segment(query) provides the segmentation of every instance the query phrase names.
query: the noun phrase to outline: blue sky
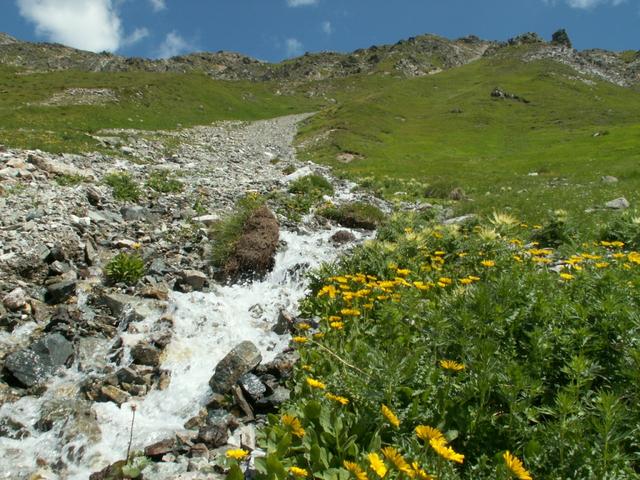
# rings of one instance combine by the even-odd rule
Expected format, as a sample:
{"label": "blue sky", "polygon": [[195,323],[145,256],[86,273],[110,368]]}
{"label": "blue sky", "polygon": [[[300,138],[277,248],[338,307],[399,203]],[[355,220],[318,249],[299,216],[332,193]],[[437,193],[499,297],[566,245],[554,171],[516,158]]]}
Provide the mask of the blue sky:
{"label": "blue sky", "polygon": [[394,43],[400,39],[424,33],[433,33],[452,38],[474,34],[486,39],[502,40],[527,31],[535,31],[547,38],[558,28],[567,28],[576,49],[603,48],[613,50],[640,49],[640,0],[198,0],[0,0],[0,30],[23,40],[57,42],[83,49],[97,51],[106,50],[129,56],[164,57],[187,52],[227,50],[240,52],[263,60],[274,61],[304,53],[324,50],[347,51],[376,44]]}

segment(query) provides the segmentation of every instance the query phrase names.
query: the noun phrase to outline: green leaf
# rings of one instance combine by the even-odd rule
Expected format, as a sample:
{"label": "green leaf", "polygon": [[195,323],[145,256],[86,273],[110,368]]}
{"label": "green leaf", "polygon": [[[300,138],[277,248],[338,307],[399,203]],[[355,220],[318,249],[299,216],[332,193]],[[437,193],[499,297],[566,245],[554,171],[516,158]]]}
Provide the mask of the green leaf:
{"label": "green leaf", "polygon": [[318,401],[312,400],[305,405],[304,410],[305,417],[310,420],[315,420],[319,418],[322,410],[322,405]]}
{"label": "green leaf", "polygon": [[237,464],[233,464],[235,465],[232,465],[226,477],[226,480],[244,480],[245,476],[240,468]]}

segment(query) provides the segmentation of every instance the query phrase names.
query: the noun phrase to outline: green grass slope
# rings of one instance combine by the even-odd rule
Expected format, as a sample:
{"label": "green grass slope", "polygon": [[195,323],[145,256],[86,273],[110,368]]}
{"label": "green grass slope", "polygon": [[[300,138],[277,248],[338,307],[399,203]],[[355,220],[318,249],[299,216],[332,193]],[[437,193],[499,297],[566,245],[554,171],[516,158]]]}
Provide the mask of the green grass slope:
{"label": "green grass slope", "polygon": [[[624,194],[630,201],[636,200],[640,177],[640,92],[580,76],[574,70],[551,61],[521,62],[522,49],[514,48],[497,57],[482,60],[432,76],[412,79],[371,76],[348,79],[334,85],[338,104],[310,120],[299,135],[307,158],[328,163],[346,175],[370,177],[388,193],[404,189],[395,179],[412,179],[428,184],[429,188],[419,187],[415,193],[433,196],[446,195],[454,187],[462,187],[470,199],[457,205],[460,212],[511,209],[526,218],[538,218],[549,209],[563,207],[577,212]],[[531,102],[492,98],[490,94],[496,86]],[[602,185],[599,180],[602,175],[616,175],[621,181],[613,186]],[[342,164],[337,158],[342,151],[357,154],[354,161]]]}
{"label": "green grass slope", "polygon": [[[0,67],[0,143],[15,147],[38,148],[55,152],[71,152],[95,149],[97,143],[87,135],[104,128],[135,128],[145,130],[171,129],[209,123],[218,120],[255,120],[314,110],[319,106],[318,102],[299,96],[277,94],[278,86],[274,83],[228,82],[212,80],[203,74],[148,73],[144,72],[120,73],[90,73],[73,71],[27,74],[11,68]],[[69,88],[109,88],[116,93],[119,102],[95,105],[42,106],[44,101]]]}

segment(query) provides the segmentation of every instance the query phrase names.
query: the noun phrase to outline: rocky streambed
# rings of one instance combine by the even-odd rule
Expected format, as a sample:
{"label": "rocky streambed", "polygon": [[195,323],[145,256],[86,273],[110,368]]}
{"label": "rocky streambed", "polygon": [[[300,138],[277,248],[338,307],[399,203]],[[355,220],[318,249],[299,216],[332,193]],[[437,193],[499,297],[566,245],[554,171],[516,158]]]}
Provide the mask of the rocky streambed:
{"label": "rocky streambed", "polygon": [[[255,426],[289,396],[285,384],[297,357],[288,347],[299,301],[306,293],[305,272],[336,257],[353,242],[369,236],[371,232],[341,230],[310,215],[295,225],[280,216],[279,242],[271,271],[260,279],[232,284],[219,284],[210,261],[210,225],[248,192],[286,191],[287,182],[318,170],[331,179],[325,168],[297,163],[291,144],[300,115],[250,123],[228,122],[176,132],[109,131],[96,137],[110,153],[58,155],[0,148],[0,271],[0,367],[0,479],[63,479],[110,478],[109,466],[126,457],[133,419],[132,450],[143,450],[152,463],[144,469],[144,478],[221,478],[217,462],[226,449],[243,446],[257,455]],[[146,273],[136,285],[111,284],[104,278],[104,265],[122,251],[138,253],[145,261]],[[103,179],[117,171],[127,172],[143,191],[136,202],[118,201]],[[180,191],[158,192],[149,184],[156,171],[180,182]],[[337,202],[354,199],[353,185],[333,179]]]}

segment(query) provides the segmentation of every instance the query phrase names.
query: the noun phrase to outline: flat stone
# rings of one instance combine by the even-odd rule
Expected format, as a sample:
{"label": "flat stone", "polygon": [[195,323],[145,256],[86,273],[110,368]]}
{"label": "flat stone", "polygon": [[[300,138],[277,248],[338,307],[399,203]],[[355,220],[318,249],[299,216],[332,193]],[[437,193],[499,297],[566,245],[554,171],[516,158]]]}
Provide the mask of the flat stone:
{"label": "flat stone", "polygon": [[610,176],[609,175],[605,176],[602,176],[601,178],[601,182],[607,184],[614,184],[619,182],[618,178],[614,176]]}
{"label": "flat stone", "polygon": [[444,220],[442,224],[449,225],[454,225],[467,223],[473,220],[477,217],[475,214],[469,214],[461,216],[452,218]]}
{"label": "flat stone", "polygon": [[180,280],[182,284],[188,285],[195,291],[201,291],[207,283],[207,276],[202,272],[195,270],[185,270],[180,273]]}
{"label": "flat stone", "polygon": [[150,457],[155,457],[164,455],[173,451],[175,447],[176,443],[175,438],[170,438],[157,442],[144,448],[144,452],[145,456]]}
{"label": "flat stone", "polygon": [[120,211],[122,216],[125,221],[142,221],[146,220],[150,218],[150,213],[147,208],[136,205],[131,206],[123,206]]}
{"label": "flat stone", "polygon": [[214,374],[210,380],[209,384],[214,393],[226,394],[230,391],[232,386],[245,374],[249,372],[261,362],[262,357],[257,347],[251,341],[244,341],[232,349],[216,366]]}
{"label": "flat stone", "polygon": [[104,397],[120,406],[125,403],[130,399],[130,395],[126,392],[114,386],[110,385],[106,385],[100,388],[100,392]]}
{"label": "flat stone", "polygon": [[4,367],[22,386],[31,387],[42,383],[51,375],[55,373],[58,369],[64,367],[73,356],[74,352],[73,346],[68,340],[58,333],[52,333],[38,340],[27,348],[13,353],[6,357]]}
{"label": "flat stone", "polygon": [[76,294],[76,280],[65,280],[67,281],[58,282],[48,286],[47,290],[45,294],[45,301],[49,304],[57,304],[62,303],[71,297]]}
{"label": "flat stone", "polygon": [[209,448],[217,448],[226,444],[228,439],[228,435],[226,426],[216,425],[205,425],[199,429],[198,434],[197,441],[204,444]]}
{"label": "flat stone", "polygon": [[246,396],[248,397],[250,401],[255,402],[264,396],[266,392],[266,387],[256,375],[251,373],[247,373],[240,378],[238,382]]}

